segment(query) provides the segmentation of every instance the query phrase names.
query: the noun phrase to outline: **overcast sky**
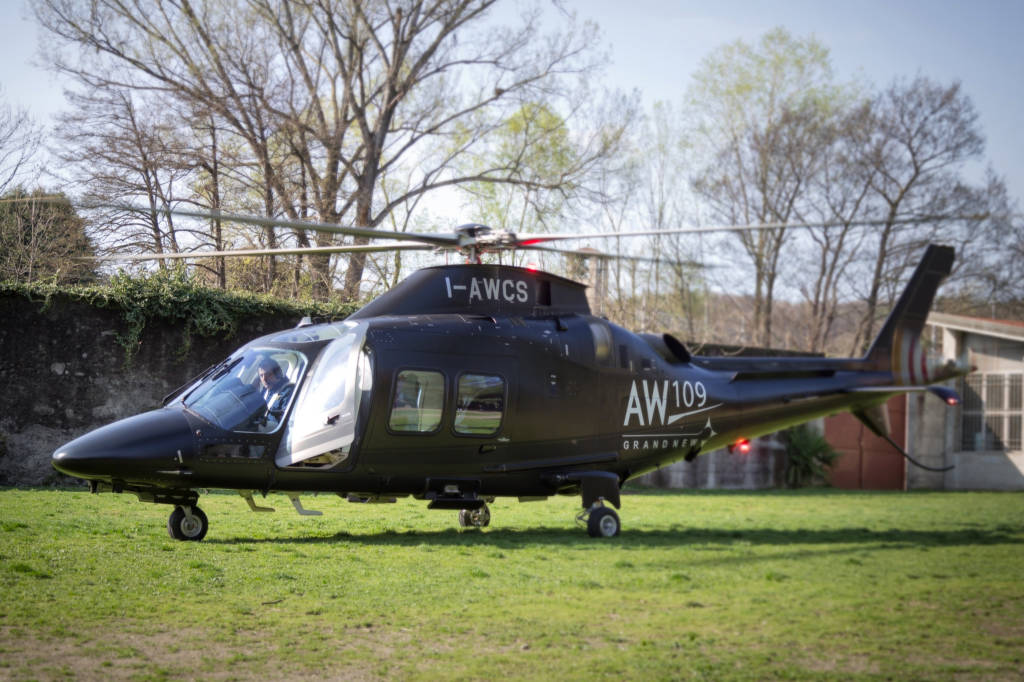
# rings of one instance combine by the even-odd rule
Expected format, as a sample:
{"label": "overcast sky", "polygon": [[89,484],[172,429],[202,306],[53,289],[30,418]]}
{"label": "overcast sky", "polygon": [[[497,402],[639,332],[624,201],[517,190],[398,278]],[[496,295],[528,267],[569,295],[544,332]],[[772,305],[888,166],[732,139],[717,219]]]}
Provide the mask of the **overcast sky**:
{"label": "overcast sky", "polygon": [[[881,88],[896,77],[921,74],[946,84],[957,78],[976,105],[987,142],[987,158],[996,171],[1005,177],[1012,197],[1024,198],[1024,135],[1020,131],[1024,97],[1024,0],[849,0],[840,3],[827,0],[717,0],[713,2],[653,0],[564,0],[563,6],[598,24],[614,61],[607,75],[607,85],[628,90],[639,89],[648,103],[659,99],[679,103],[690,77],[704,56],[719,46],[737,39],[753,42],[774,26],[784,26],[797,37],[815,36],[830,50],[836,74],[841,80],[858,76]],[[63,104],[59,85],[50,74],[31,65],[36,49],[36,31],[22,0],[0,0],[4,18],[0,25],[0,82],[6,102],[29,109],[43,123]]]}

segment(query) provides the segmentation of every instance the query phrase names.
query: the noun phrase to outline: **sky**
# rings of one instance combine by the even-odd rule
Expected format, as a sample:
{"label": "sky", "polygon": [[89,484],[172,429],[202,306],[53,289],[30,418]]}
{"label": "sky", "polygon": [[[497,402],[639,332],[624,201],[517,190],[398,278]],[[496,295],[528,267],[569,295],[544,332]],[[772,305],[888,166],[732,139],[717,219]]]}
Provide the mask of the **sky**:
{"label": "sky", "polygon": [[771,29],[781,25],[797,38],[813,36],[830,50],[834,72],[839,80],[858,78],[880,90],[899,77],[912,78],[919,74],[945,84],[958,80],[978,111],[980,127],[987,140],[986,157],[996,172],[1006,179],[1011,196],[1024,199],[1024,135],[1020,123],[1024,109],[1024,0],[848,0],[842,3],[829,0],[718,0],[711,2],[636,0],[568,0],[565,5],[581,18],[596,21],[613,50],[608,82],[623,87],[640,89],[646,102],[664,100],[678,104],[701,60],[718,47],[740,39],[752,44]]}
{"label": "sky", "polygon": [[[786,27],[795,37],[814,36],[830,50],[836,77],[842,80],[858,77],[880,89],[898,77],[925,76],[945,84],[958,79],[979,113],[979,125],[987,140],[986,161],[1006,180],[1011,196],[1024,199],[1024,133],[1019,129],[1024,107],[1024,0],[849,0],[840,3],[829,0],[700,0],[561,0],[562,7],[598,24],[613,61],[605,75],[605,86],[627,90],[639,89],[647,103],[660,100],[679,104],[690,78],[704,57],[717,47],[741,39],[751,43],[776,26]],[[29,109],[38,122],[47,123],[63,103],[60,85],[53,75],[34,65],[38,34],[23,0],[0,0],[0,82],[2,102]]]}

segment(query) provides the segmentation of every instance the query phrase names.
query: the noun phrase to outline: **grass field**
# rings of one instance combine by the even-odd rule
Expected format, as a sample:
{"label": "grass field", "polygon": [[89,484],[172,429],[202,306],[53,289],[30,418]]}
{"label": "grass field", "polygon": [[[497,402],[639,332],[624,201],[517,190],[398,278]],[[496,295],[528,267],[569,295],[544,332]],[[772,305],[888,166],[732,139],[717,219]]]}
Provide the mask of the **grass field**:
{"label": "grass field", "polygon": [[212,524],[203,543],[173,542],[163,527],[170,507],[138,503],[133,496],[47,490],[0,490],[0,679],[558,679],[852,679],[1021,680],[1024,669],[1024,495],[988,493],[646,493],[623,496],[623,535],[612,540],[593,540],[573,522],[578,497],[525,504],[499,499],[492,507],[491,529],[458,531],[454,512],[427,511],[423,502],[408,500],[392,505],[353,505],[327,496],[303,498],[307,508],[324,510],[323,518],[298,517],[284,496],[268,497],[278,514],[252,514],[237,495],[209,494],[200,501]]}

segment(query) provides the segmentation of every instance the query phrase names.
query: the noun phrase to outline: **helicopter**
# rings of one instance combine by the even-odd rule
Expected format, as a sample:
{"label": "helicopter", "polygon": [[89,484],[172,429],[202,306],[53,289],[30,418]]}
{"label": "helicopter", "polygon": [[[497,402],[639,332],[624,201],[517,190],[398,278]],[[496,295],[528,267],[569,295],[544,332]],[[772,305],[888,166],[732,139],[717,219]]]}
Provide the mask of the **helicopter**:
{"label": "helicopter", "polygon": [[[890,438],[884,404],[893,395],[926,390],[952,406],[960,401],[954,390],[938,384],[971,371],[963,363],[930,360],[920,337],[938,285],[950,273],[955,255],[951,247],[930,244],[873,343],[862,358],[707,357],[693,354],[672,334],[635,333],[591,313],[584,284],[536,269],[481,262],[480,254],[510,248],[547,249],[549,240],[622,235],[521,235],[472,223],[443,234],[390,233],[364,228],[315,224],[315,229],[396,243],[292,250],[287,252],[328,252],[448,248],[465,253],[467,264],[431,266],[417,271],[342,321],[298,326],[252,340],[163,399],[163,406],[94,430],[56,449],[51,463],[60,472],[86,480],[92,492],[133,493],[140,501],[173,506],[166,528],[173,539],[198,542],[206,536],[210,522],[198,504],[200,489],[236,490],[252,511],[274,511],[255,502],[254,493],[284,492],[300,515],[320,515],[301,504],[303,493],[334,493],[353,503],[391,503],[404,496],[427,502],[428,509],[455,510],[461,527],[478,528],[491,524],[490,503],[501,496],[531,502],[559,495],[580,496],[579,519],[593,538],[610,538],[620,534],[621,487],[627,481],[664,465],[725,447],[743,447],[753,438],[846,410],[920,466]],[[308,223],[222,215],[249,224],[311,228]],[[258,251],[202,252],[206,256],[267,253]],[[197,254],[164,254],[133,259],[188,257]]]}

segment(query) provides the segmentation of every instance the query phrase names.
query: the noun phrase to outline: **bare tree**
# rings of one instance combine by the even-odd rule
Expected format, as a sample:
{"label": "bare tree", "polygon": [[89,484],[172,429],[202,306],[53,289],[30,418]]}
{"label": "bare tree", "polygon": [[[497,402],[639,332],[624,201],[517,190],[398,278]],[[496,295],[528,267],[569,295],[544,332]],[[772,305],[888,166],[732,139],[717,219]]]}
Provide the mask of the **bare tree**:
{"label": "bare tree", "polygon": [[[863,314],[852,337],[853,352],[863,351],[874,335],[875,327],[926,242],[936,240],[960,245],[962,262],[999,263],[999,253],[983,254],[985,244],[1003,243],[1014,224],[995,220],[1008,212],[1007,202],[1000,199],[1001,183],[991,178],[986,187],[973,187],[963,179],[966,162],[980,159],[983,146],[973,105],[957,83],[945,87],[925,78],[898,81],[866,102],[858,103],[857,88],[832,83],[826,50],[814,41],[795,41],[782,29],[768,33],[755,48],[739,42],[715,52],[702,65],[687,96],[697,120],[693,135],[706,161],[693,186],[717,222],[750,224],[819,221],[831,223],[829,229],[794,236],[792,229],[776,228],[736,234],[754,264],[754,289],[751,305],[757,343],[772,344],[773,291],[785,260],[800,264],[797,281],[808,306],[805,348],[820,352],[828,349],[843,299],[862,298]],[[981,281],[977,270],[963,271],[962,280]],[[862,227],[864,220],[881,221],[877,227]]]}
{"label": "bare tree", "polygon": [[[691,224],[696,213],[688,179],[692,169],[689,150],[676,110],[667,103],[660,102],[655,104],[645,124],[639,131],[637,156],[643,178],[642,187],[633,194],[637,223],[645,229],[665,230]],[[653,291],[646,292],[642,306],[644,320],[650,320],[654,313],[650,309],[653,304],[664,313],[664,319],[647,323],[649,328],[682,331],[688,340],[702,338],[706,331],[700,306],[706,299],[705,273],[695,264],[699,257],[700,237],[677,235],[655,235],[647,240],[643,254],[657,259],[646,267],[652,271],[647,281],[653,285]]]}
{"label": "bare tree", "polygon": [[27,282],[48,279],[57,283],[77,283],[91,279],[94,275],[93,250],[84,230],[85,221],[78,215],[66,198],[54,195],[41,189],[30,192],[17,188],[0,195],[0,280]]}
{"label": "bare tree", "polygon": [[871,182],[873,170],[860,163],[861,153],[859,142],[864,136],[864,127],[871,124],[871,109],[866,102],[845,111],[835,112],[821,139],[822,163],[805,188],[805,199],[798,217],[799,221],[828,223],[829,228],[809,230],[801,234],[793,257],[801,264],[794,275],[808,309],[803,322],[805,333],[794,346],[812,352],[839,351],[831,342],[842,304],[852,296],[851,267],[859,257],[867,231],[857,222],[870,217]]}
{"label": "bare tree", "polygon": [[[470,181],[536,186],[538,182],[522,175],[520,163],[501,163],[460,174],[458,160],[483,150],[494,132],[527,101],[567,102],[573,80],[590,72],[599,62],[590,49],[594,32],[571,25],[564,33],[541,36],[538,11],[525,16],[520,27],[496,26],[487,22],[487,13],[495,0],[331,2],[327,0],[223,2],[97,0],[87,5],[71,0],[43,0],[35,7],[39,20],[62,48],[49,55],[53,66],[88,87],[122,86],[153,91],[213,114],[246,143],[267,216],[278,214],[376,227],[396,208],[425,193]],[[352,256],[345,274],[344,290],[354,297],[362,276],[364,257]],[[384,194],[380,188],[390,174],[405,174],[410,167],[420,169],[404,191]],[[327,257],[310,258],[319,295],[325,295],[331,276]],[[610,137],[595,134],[592,154],[608,154]],[[268,231],[266,241],[272,247],[276,237]],[[297,234],[300,244],[309,243],[307,235]],[[317,243],[331,243],[327,237],[316,236]],[[547,140],[532,138],[529,144],[542,144]]]}
{"label": "bare tree", "polygon": [[[118,251],[126,248],[156,253],[176,253],[182,250],[182,232],[191,232],[190,228],[180,228],[167,210],[174,208],[180,196],[186,192],[185,181],[191,170],[182,162],[182,150],[175,145],[181,134],[166,117],[159,117],[157,107],[141,105],[136,95],[125,89],[109,88],[86,94],[68,93],[74,109],[60,116],[53,153],[67,164],[68,174],[86,186],[85,199],[97,205],[95,223],[97,241],[103,251]],[[140,214],[111,206],[138,201],[150,209],[148,213]]]}
{"label": "bare tree", "polygon": [[[49,0],[33,6],[39,21],[57,40],[47,41],[45,56],[55,69],[69,76],[86,94],[118,91],[150,95],[143,100],[159,106],[164,113],[188,117],[199,112],[214,116],[243,140],[249,149],[247,164],[258,190],[262,212],[267,216],[275,214],[274,169],[268,144],[273,131],[268,120],[269,112],[259,104],[268,96],[268,75],[272,52],[264,48],[274,43],[242,6],[212,2],[196,11],[189,2],[177,3],[160,0],[104,1],[84,5],[73,1]],[[276,245],[276,233],[268,228],[264,240],[271,246]],[[267,269],[270,281],[274,281],[275,261],[269,258]]]}
{"label": "bare tree", "polygon": [[[980,158],[985,144],[977,125],[977,115],[968,96],[963,93],[958,81],[946,87],[921,76],[911,80],[898,80],[877,96],[872,104],[873,120],[860,144],[865,151],[863,162],[871,178],[872,201],[877,202],[879,217],[885,221],[872,235],[872,259],[865,298],[866,309],[855,344],[862,351],[871,340],[883,305],[891,297],[904,273],[928,238],[947,236],[951,228],[945,221],[951,215],[956,215],[951,198],[967,161]],[[901,228],[901,220],[935,218],[917,227]]]}
{"label": "bare tree", "polygon": [[1003,180],[989,168],[984,183],[976,186],[960,183],[950,189],[941,207],[944,212],[957,217],[945,222],[940,239],[956,248],[958,257],[944,293],[948,303],[956,302],[949,311],[981,316],[997,316],[999,310],[1014,302],[1024,302],[1024,224],[1020,220],[1014,202],[1010,200]]}
{"label": "bare tree", "polygon": [[[833,84],[827,49],[814,39],[796,40],[782,28],[766,33],[755,47],[739,41],[720,49],[705,59],[686,94],[690,112],[695,120],[694,139],[706,164],[694,178],[694,189],[707,205],[714,220],[728,224],[767,224],[788,222],[796,217],[808,183],[822,163],[821,137],[830,112],[847,100],[842,88]],[[755,343],[767,346],[772,343],[772,302],[782,254],[791,232],[781,227],[735,234],[754,265],[754,287],[752,321]]]}
{"label": "bare tree", "polygon": [[0,103],[0,194],[19,183],[33,182],[34,178],[28,177],[31,173],[30,162],[38,149],[40,142],[40,130],[25,110],[13,109],[5,103]]}

